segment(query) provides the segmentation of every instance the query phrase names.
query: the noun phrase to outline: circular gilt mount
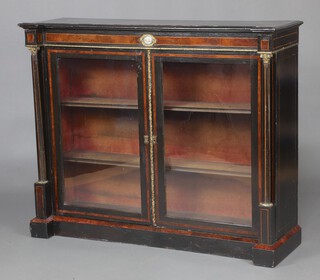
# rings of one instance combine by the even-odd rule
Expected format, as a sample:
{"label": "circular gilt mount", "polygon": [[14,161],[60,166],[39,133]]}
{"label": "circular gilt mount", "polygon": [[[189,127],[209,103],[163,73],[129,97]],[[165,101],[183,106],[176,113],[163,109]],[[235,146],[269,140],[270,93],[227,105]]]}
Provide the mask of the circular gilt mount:
{"label": "circular gilt mount", "polygon": [[149,34],[145,34],[140,37],[140,41],[144,46],[148,47],[152,46],[156,43],[156,39],[153,35]]}

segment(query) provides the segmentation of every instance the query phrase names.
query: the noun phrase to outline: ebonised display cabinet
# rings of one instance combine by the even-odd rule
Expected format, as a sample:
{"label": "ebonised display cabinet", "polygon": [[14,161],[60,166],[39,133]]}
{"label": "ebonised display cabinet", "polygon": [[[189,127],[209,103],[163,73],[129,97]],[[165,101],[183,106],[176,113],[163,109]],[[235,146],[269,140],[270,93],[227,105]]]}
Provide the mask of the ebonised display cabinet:
{"label": "ebonised display cabinet", "polygon": [[19,24],[25,31],[25,43],[31,52],[34,93],[39,177],[35,185],[36,216],[30,223],[32,237],[46,238],[57,235],[108,240],[229,256],[253,260],[256,265],[274,267],[301,243],[301,229],[297,223],[298,125],[298,31],[301,21],[238,22],[174,21],[133,21],[64,18],[36,23]]}

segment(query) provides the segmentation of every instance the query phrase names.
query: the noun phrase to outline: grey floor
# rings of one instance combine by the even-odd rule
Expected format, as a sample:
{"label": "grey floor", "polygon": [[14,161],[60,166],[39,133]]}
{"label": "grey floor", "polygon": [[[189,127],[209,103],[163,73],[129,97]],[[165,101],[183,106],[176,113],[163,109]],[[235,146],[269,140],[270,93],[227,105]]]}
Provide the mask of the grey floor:
{"label": "grey floor", "polygon": [[[142,0],[138,1],[122,0],[40,0],[0,0],[0,175],[0,279],[6,280],[95,279],[136,279],[140,280],[173,279],[238,279],[267,279],[320,280],[320,151],[320,136],[319,121],[320,117],[319,48],[320,43],[319,28],[320,0],[272,0],[266,1],[248,0],[244,1],[208,0]],[[24,47],[24,34],[16,23],[49,19],[60,17],[73,17],[157,19],[254,20],[274,19],[279,20],[297,19],[305,21],[300,34],[299,74],[299,221],[303,229],[303,244],[275,269],[256,267],[249,261],[209,255],[123,244],[57,237],[46,240],[32,239],[29,234],[29,220],[34,217],[33,183],[37,180],[30,54]]]}

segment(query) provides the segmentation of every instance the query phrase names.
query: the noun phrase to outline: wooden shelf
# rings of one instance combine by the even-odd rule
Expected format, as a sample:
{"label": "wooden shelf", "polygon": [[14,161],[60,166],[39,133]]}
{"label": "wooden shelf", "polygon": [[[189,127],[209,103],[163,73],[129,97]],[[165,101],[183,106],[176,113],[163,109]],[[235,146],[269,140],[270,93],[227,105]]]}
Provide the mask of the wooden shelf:
{"label": "wooden shelf", "polygon": [[191,102],[179,101],[165,101],[164,104],[164,110],[179,111],[183,111],[206,112],[228,113],[247,114],[251,114],[251,104],[249,103],[223,103],[201,102],[197,102],[189,101]]}
{"label": "wooden shelf", "polygon": [[[166,161],[166,169],[168,170],[206,174],[224,175],[229,176],[244,177],[251,178],[251,166],[225,163],[212,162],[198,161],[183,159],[170,159]],[[84,163],[103,164],[109,165],[130,167],[134,167],[138,168],[140,164],[139,156],[133,155],[124,154],[102,153],[83,151],[73,151],[71,152],[66,152],[64,158],[65,161],[72,162]]]}
{"label": "wooden shelf", "polygon": [[[169,101],[165,101],[164,110],[176,111],[209,112],[227,113],[250,114],[251,112],[249,103],[217,103],[203,102],[199,102]],[[136,100],[126,99],[102,98],[85,97],[83,98],[70,98],[64,99],[61,103],[62,106],[69,107],[77,107],[100,108],[109,108],[132,109],[138,109],[138,105]]]}
{"label": "wooden shelf", "polygon": [[125,99],[103,98],[83,97],[85,98],[69,98],[62,100],[61,105],[67,107],[79,107],[98,108],[110,108],[131,109],[138,109],[138,105],[137,100]]}
{"label": "wooden shelf", "polygon": [[70,162],[85,163],[102,164],[119,166],[130,167],[134,167],[139,168],[140,164],[140,161],[139,156],[133,155],[124,154],[102,153],[93,152],[85,151],[70,151],[72,152],[68,152],[64,153],[64,160]]}
{"label": "wooden shelf", "polygon": [[229,176],[244,177],[251,178],[251,166],[227,163],[211,162],[182,159],[171,159],[166,159],[166,169],[169,170],[185,172],[189,172],[207,174],[224,175]]}

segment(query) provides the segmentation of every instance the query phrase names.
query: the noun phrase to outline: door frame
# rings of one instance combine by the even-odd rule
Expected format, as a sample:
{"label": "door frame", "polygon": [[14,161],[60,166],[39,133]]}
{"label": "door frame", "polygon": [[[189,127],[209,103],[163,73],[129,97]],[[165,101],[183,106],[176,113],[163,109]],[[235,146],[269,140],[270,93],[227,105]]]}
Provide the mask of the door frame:
{"label": "door frame", "polygon": [[[216,53],[212,52],[202,53],[198,53],[191,50],[177,51],[158,51],[154,50],[151,55],[152,59],[152,67],[155,76],[152,99],[153,107],[153,122],[154,134],[157,135],[157,144],[154,148],[155,197],[157,198],[155,204],[155,210],[156,222],[158,226],[179,229],[190,229],[206,232],[239,236],[245,236],[257,238],[260,227],[259,206],[259,195],[261,188],[261,175],[259,162],[261,162],[261,129],[261,91],[260,79],[261,75],[261,59],[259,55],[250,53],[246,54],[232,53]],[[162,62],[167,62],[214,63],[219,63],[223,62],[234,63],[245,63],[250,65],[251,69],[251,159],[251,163],[252,213],[252,226],[242,226],[227,224],[212,223],[208,222],[166,217],[166,199],[165,190],[164,143],[165,139],[163,139],[164,123],[162,76],[163,75]]]}
{"label": "door frame", "polygon": [[[77,47],[65,49],[62,47],[48,47],[45,49],[48,68],[48,84],[50,100],[50,124],[51,128],[50,135],[51,141],[52,165],[53,198],[54,214],[64,216],[68,216],[84,218],[91,218],[103,220],[131,222],[145,224],[151,224],[150,201],[150,197],[149,152],[148,148],[144,143],[144,135],[149,133],[149,128],[147,115],[146,74],[145,62],[146,60],[145,52],[138,50],[113,50],[89,49],[77,48]],[[129,60],[137,62],[137,87],[138,109],[139,135],[140,157],[140,174],[141,196],[141,214],[131,213],[117,210],[88,207],[68,206],[63,204],[63,190],[64,186],[63,173],[63,166],[61,132],[61,118],[60,101],[58,81],[58,64],[57,62],[59,58],[107,59],[112,60]]]}

